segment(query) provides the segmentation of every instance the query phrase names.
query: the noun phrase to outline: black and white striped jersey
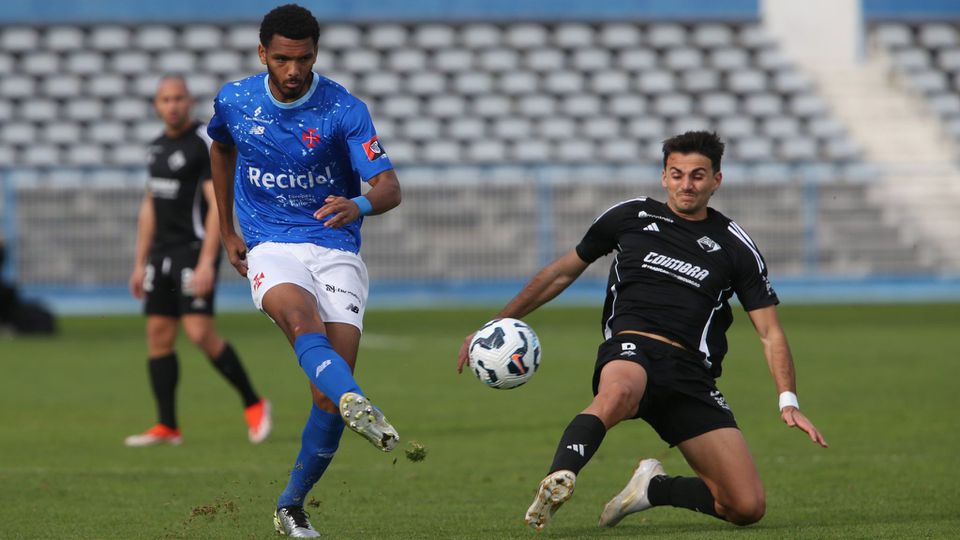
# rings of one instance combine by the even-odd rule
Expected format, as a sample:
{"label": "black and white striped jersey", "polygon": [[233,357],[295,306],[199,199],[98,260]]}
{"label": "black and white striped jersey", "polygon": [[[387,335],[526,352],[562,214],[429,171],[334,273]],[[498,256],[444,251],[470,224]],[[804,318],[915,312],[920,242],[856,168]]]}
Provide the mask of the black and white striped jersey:
{"label": "black and white striped jersey", "polygon": [[151,254],[162,253],[180,247],[189,246],[197,249],[205,235],[204,225],[208,207],[202,191],[203,182],[211,179],[208,139],[203,124],[198,123],[175,139],[164,134],[152,141],[148,149],[149,175],[148,188],[152,196],[156,222],[155,233],[151,247]]}
{"label": "black and white striped jersey", "polygon": [[606,339],[624,330],[649,332],[677,341],[692,351],[698,351],[714,377],[720,376],[722,360],[727,350],[725,332],[733,321],[729,300],[734,293],[746,311],[777,304],[779,300],[768,279],[766,264],[756,245],[741,227],[718,211],[708,208],[708,217],[700,221],[690,221],[675,215],[665,203],[642,197],[615,205],[597,218],[575,250],[581,259],[590,263],[614,250],[618,251],[611,266],[602,322]]}

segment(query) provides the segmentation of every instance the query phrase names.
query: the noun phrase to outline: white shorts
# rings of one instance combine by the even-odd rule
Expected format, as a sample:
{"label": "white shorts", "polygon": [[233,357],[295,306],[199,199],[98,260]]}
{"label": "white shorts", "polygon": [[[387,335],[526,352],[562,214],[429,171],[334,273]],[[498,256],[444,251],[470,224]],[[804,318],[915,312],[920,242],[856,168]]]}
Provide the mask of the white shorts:
{"label": "white shorts", "polygon": [[325,323],[333,322],[351,324],[362,331],[362,322],[368,295],[369,282],[366,266],[359,255],[341,250],[336,250],[305,243],[284,243],[266,242],[257,245],[247,253],[248,273],[254,305],[261,311],[264,294],[274,286],[283,283],[292,283],[305,289],[315,296],[320,316]]}

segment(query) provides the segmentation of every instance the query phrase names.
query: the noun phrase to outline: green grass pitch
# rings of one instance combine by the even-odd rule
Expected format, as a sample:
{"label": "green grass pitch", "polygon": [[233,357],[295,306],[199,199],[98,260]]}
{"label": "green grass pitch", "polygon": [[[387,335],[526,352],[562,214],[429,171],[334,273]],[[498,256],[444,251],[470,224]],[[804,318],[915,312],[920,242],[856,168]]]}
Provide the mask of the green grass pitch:
{"label": "green grass pitch", "polygon": [[[488,390],[470,374],[455,374],[455,356],[464,335],[484,322],[494,310],[375,311],[368,313],[357,378],[398,428],[403,439],[398,452],[385,455],[347,431],[332,467],[311,494],[312,521],[324,537],[342,539],[505,538],[956,538],[960,530],[960,438],[957,421],[960,304],[888,306],[785,306],[780,311],[798,363],[800,405],[832,445],[825,451],[779,421],[776,394],[752,328],[742,311],[730,333],[731,349],[719,384],[737,415],[767,488],[767,515],[759,524],[743,529],[689,511],[659,508],[628,518],[613,530],[599,530],[595,523],[605,501],[621,489],[639,457],[658,457],[670,473],[690,473],[678,452],[667,448],[643,422],[625,423],[612,430],[598,454],[580,475],[576,493],[540,535],[525,528],[521,520],[566,423],[590,401],[589,379],[600,334],[597,308],[546,308],[526,319],[540,335],[544,351],[542,369],[526,386],[507,391]],[[218,327],[236,346],[258,390],[274,401],[275,430],[269,440],[258,446],[247,444],[240,400],[189,343],[180,341],[179,415],[186,441],[179,447],[125,449],[122,438],[150,426],[155,416],[146,376],[142,318],[136,316],[63,318],[61,335],[52,339],[0,339],[0,538],[272,538],[271,513],[297,449],[309,402],[306,382],[280,332],[262,315],[222,315]],[[426,459],[413,463],[403,454],[412,440],[427,448]]]}

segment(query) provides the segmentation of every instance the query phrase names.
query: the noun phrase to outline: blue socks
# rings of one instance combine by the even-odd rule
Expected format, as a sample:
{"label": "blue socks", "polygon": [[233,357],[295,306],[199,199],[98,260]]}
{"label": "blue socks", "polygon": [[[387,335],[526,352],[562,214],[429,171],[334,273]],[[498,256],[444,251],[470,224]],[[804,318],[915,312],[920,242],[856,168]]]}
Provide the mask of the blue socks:
{"label": "blue socks", "polygon": [[294,346],[300,365],[312,383],[321,391],[337,406],[342,395],[347,392],[362,393],[346,361],[333,349],[329,340],[325,335],[318,333],[301,334],[295,341]]}
{"label": "blue socks", "polygon": [[288,506],[303,506],[305,496],[324,473],[336,452],[344,427],[340,414],[331,413],[321,410],[314,404],[309,418],[302,433],[301,448],[291,472],[287,486],[278,499],[277,508]]}

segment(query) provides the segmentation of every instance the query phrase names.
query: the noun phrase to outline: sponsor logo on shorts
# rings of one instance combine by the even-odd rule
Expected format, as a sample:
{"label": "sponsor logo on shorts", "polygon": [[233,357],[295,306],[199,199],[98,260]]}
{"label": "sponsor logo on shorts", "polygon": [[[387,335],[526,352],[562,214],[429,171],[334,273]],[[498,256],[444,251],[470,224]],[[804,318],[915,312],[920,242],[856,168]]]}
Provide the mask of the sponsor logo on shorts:
{"label": "sponsor logo on shorts", "polygon": [[719,390],[710,391],[710,395],[722,409],[730,410],[730,408],[726,402],[724,397]]}
{"label": "sponsor logo on shorts", "polygon": [[376,134],[371,139],[363,144],[363,148],[367,156],[369,161],[373,161],[385,155],[385,152]]}
{"label": "sponsor logo on shorts", "polygon": [[264,279],[264,274],[262,271],[253,278],[254,291],[257,291],[262,284],[262,283]]}
{"label": "sponsor logo on shorts", "polygon": [[346,307],[347,310],[357,314],[359,313],[360,309],[359,307],[352,303]]}
{"label": "sponsor logo on shorts", "polygon": [[635,343],[629,342],[621,343],[622,349],[620,356],[623,357],[632,357],[638,355],[635,351],[637,347]]}

